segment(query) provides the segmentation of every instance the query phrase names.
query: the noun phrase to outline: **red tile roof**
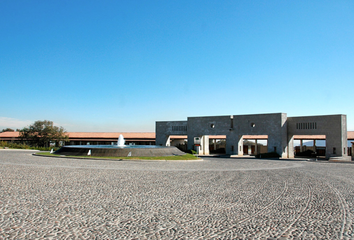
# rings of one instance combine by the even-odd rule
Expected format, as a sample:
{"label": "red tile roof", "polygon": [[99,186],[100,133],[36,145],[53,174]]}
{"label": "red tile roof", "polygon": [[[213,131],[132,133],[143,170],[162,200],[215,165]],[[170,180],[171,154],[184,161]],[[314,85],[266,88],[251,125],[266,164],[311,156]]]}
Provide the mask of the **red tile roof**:
{"label": "red tile roof", "polygon": [[[97,140],[106,139],[117,139],[121,133],[125,139],[136,139],[155,140],[155,132],[68,132],[69,139],[93,139]],[[295,139],[311,140],[316,139],[318,140],[325,139],[325,135],[295,135],[294,138]],[[10,140],[13,138],[19,138],[19,132],[2,132],[0,135],[0,140]],[[269,137],[266,135],[244,135],[244,139],[266,139]],[[224,139],[227,137],[224,135],[210,135],[209,138],[212,139]],[[347,136],[348,140],[354,140],[354,131],[348,131]],[[179,136],[171,136],[172,139],[187,139],[187,135],[181,135]]]}
{"label": "red tile roof", "polygon": [[354,140],[354,131],[348,131],[347,134],[347,139],[350,140]]}
{"label": "red tile roof", "polygon": [[69,132],[67,133],[70,139],[73,138],[95,138],[99,139],[110,138],[114,138],[118,139],[121,133],[125,139],[147,139],[145,138],[151,139],[155,139],[155,133],[153,132]]}
{"label": "red tile roof", "polygon": [[[153,132],[118,132],[120,133],[114,132],[68,132],[67,135],[71,138],[119,138],[120,134],[122,134],[124,138],[137,138],[141,139],[142,138],[146,138],[155,139],[155,133]],[[0,133],[0,138],[8,138],[19,137],[19,132],[4,132]]]}
{"label": "red tile roof", "polygon": [[2,132],[1,134],[0,132],[0,137],[3,138],[3,137],[5,138],[9,137],[11,138],[15,137],[19,137],[19,132]]}

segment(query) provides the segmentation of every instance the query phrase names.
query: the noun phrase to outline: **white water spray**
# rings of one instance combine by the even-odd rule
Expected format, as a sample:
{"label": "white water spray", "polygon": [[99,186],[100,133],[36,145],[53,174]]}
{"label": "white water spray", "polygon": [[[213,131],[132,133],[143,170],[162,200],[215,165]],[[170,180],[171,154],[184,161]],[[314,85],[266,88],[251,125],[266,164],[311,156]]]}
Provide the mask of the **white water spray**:
{"label": "white water spray", "polygon": [[122,134],[121,133],[118,139],[117,145],[118,147],[122,147],[125,146],[125,142],[124,138]]}

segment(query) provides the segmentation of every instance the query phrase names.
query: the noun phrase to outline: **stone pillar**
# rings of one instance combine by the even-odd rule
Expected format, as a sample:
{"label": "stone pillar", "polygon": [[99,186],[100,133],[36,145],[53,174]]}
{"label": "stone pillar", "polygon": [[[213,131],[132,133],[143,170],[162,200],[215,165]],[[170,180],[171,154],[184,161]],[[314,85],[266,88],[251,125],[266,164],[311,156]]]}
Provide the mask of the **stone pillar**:
{"label": "stone pillar", "polygon": [[237,148],[235,150],[237,151],[235,152],[238,156],[242,156],[244,155],[243,152],[243,135],[239,135],[237,141]]}
{"label": "stone pillar", "polygon": [[155,144],[158,146],[170,146],[170,135],[161,134],[157,135],[159,134],[156,134]]}
{"label": "stone pillar", "polygon": [[301,138],[300,143],[300,152],[304,151],[303,150],[303,140]]}
{"label": "stone pillar", "polygon": [[332,157],[336,159],[346,160],[350,161],[352,157],[348,156],[347,133],[347,123],[346,116],[344,115],[340,115],[340,123],[339,125],[336,119],[336,126],[337,124],[336,128],[333,128],[333,131],[329,132],[326,136],[326,158],[330,159]]}
{"label": "stone pillar", "polygon": [[203,151],[203,155],[208,155],[210,154],[209,147],[209,136],[205,136],[207,135],[203,136],[202,137]]}
{"label": "stone pillar", "polygon": [[253,154],[257,155],[258,153],[258,141],[259,140],[255,139],[255,153]]}
{"label": "stone pillar", "polygon": [[316,154],[317,153],[316,146],[316,139],[314,139],[313,142],[313,150]]}
{"label": "stone pillar", "polygon": [[227,134],[226,137],[226,141],[225,150],[226,154],[231,155],[235,154],[234,153],[234,147],[235,149],[234,144],[235,146],[234,139],[234,135],[232,134]]}
{"label": "stone pillar", "polygon": [[194,150],[194,137],[196,137],[192,135],[188,135],[187,138],[187,149],[190,150]]}
{"label": "stone pillar", "polygon": [[231,134],[227,135],[226,144],[226,153],[232,155],[237,155],[242,156],[243,154],[243,135],[239,135],[236,133],[232,132]]}
{"label": "stone pillar", "polygon": [[170,146],[170,136],[168,135],[161,136],[160,134],[159,138],[156,138],[156,145],[163,146]]}
{"label": "stone pillar", "polygon": [[209,149],[209,136],[205,136],[207,135],[201,137],[201,143],[199,148],[198,146],[196,150],[198,154],[199,155],[208,155],[210,154]]}
{"label": "stone pillar", "polygon": [[288,158],[292,158],[296,157],[294,155],[294,137],[292,136],[288,136]]}
{"label": "stone pillar", "polygon": [[326,158],[329,159],[332,157],[340,157],[344,159],[342,160],[346,160],[347,156],[347,146],[346,141],[343,141],[341,136],[338,133],[338,136],[331,136],[331,138],[326,137]]}
{"label": "stone pillar", "polygon": [[268,152],[275,152],[280,155],[280,157],[284,158],[288,158],[288,153],[287,155],[288,149],[287,137],[286,135],[284,139],[281,135],[269,134],[268,137]]}

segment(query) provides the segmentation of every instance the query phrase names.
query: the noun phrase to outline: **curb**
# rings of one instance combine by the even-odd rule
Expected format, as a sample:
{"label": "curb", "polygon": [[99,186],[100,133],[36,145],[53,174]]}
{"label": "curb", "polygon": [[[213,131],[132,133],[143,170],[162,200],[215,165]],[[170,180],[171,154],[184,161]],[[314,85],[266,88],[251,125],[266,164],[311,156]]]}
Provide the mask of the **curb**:
{"label": "curb", "polygon": [[0,148],[0,151],[25,151],[32,152],[30,151],[34,152],[38,152],[41,150],[27,149],[14,149],[4,148]]}
{"label": "curb", "polygon": [[155,161],[162,162],[160,161],[171,162],[193,162],[204,161],[203,159],[191,160],[170,160],[160,159],[162,160],[155,159],[151,160],[141,159],[122,159],[116,158],[118,159],[106,158],[98,158],[74,157],[68,157],[64,155],[56,155],[52,156],[48,155],[42,155],[34,153],[31,155],[35,156],[44,157],[54,158],[69,159],[88,160],[93,160],[118,161],[149,161],[147,162]]}

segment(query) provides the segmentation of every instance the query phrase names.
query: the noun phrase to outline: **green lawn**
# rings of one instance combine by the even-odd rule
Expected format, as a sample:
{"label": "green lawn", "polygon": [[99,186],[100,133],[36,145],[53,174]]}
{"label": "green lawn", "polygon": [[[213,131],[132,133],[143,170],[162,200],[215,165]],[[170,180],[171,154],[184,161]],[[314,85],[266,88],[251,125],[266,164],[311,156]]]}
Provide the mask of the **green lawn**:
{"label": "green lawn", "polygon": [[53,156],[67,158],[71,158],[96,159],[103,159],[122,160],[198,160],[199,158],[191,154],[187,154],[180,156],[168,156],[148,157],[107,157],[87,156],[67,156],[54,154],[50,154],[50,152],[37,152],[39,153],[35,153],[35,155],[48,156]]}

